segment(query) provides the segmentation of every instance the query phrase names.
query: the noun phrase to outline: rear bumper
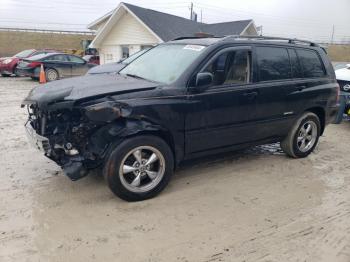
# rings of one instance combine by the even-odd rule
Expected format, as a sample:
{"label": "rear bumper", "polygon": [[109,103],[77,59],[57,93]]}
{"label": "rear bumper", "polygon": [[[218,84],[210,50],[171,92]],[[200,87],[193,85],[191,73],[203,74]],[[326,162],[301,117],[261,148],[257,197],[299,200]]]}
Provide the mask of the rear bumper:
{"label": "rear bumper", "polygon": [[32,69],[34,68],[29,69],[21,68],[17,68],[17,71],[20,76],[33,77],[39,77],[40,69],[41,68],[36,68]]}

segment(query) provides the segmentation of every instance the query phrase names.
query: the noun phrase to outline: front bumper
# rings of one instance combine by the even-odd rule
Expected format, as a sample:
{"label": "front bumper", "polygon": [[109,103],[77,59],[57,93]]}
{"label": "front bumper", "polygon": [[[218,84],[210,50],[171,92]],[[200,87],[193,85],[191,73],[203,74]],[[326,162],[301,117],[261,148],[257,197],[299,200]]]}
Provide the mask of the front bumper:
{"label": "front bumper", "polygon": [[51,147],[48,138],[38,135],[36,131],[32,126],[30,121],[29,120],[25,126],[25,128],[26,134],[29,142],[32,146],[42,152],[47,156],[50,156],[51,154]]}
{"label": "front bumper", "polygon": [[44,153],[44,155],[53,160],[60,165],[64,172],[71,180],[75,181],[87,175],[88,174],[87,170],[83,165],[83,159],[79,156],[71,156],[73,157],[66,156],[63,166],[59,161],[56,161],[54,155],[56,154],[52,150],[49,139],[38,134],[32,126],[29,120],[25,125],[25,130],[29,143],[35,148]]}
{"label": "front bumper", "polygon": [[14,66],[12,63],[4,64],[5,63],[0,63],[0,73],[2,74],[6,74],[11,75],[13,74]]}
{"label": "front bumper", "polygon": [[350,116],[350,93],[348,92],[344,92],[342,91],[340,95],[339,108],[339,110],[334,123],[338,124],[342,122],[344,115]]}

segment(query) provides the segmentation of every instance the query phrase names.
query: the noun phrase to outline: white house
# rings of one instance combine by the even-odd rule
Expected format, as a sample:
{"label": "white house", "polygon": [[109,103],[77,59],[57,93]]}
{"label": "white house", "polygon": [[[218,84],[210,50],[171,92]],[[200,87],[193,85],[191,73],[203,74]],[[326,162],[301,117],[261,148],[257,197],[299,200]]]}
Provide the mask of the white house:
{"label": "white house", "polygon": [[90,24],[88,28],[92,30],[96,30],[97,34],[90,47],[98,49],[100,56],[100,60],[101,64],[118,61],[140,50],[157,44],[175,39],[179,37],[194,36],[195,34],[202,33],[218,36],[233,35],[259,35],[253,20],[234,21],[230,22],[210,24],[201,23],[184,18],[140,7],[125,3],[120,3],[118,7]]}

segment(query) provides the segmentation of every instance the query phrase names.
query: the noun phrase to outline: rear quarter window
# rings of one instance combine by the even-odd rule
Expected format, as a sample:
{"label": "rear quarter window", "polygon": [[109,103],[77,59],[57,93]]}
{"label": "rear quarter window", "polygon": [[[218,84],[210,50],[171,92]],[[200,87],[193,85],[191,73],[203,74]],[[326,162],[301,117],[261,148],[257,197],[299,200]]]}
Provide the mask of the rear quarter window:
{"label": "rear quarter window", "polygon": [[291,67],[288,53],[286,48],[274,47],[256,47],[257,55],[257,59],[259,70],[258,68],[259,81],[269,81],[276,80],[291,79]]}
{"label": "rear quarter window", "polygon": [[311,50],[307,50],[297,49],[296,51],[303,70],[303,74],[305,78],[312,78],[325,76],[326,74],[324,67],[321,60],[319,56],[315,51]]}

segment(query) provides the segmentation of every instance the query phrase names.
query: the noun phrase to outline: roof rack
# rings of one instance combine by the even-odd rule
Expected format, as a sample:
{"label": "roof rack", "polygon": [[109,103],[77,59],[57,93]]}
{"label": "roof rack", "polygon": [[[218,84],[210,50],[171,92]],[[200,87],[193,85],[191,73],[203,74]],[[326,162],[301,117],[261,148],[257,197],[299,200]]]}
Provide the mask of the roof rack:
{"label": "roof rack", "polygon": [[299,43],[307,44],[311,46],[318,47],[319,45],[315,43],[310,41],[302,40],[294,38],[295,39],[289,38],[276,37],[262,36],[250,36],[234,35],[224,36],[223,40],[232,39],[241,39],[260,40],[267,40],[286,41],[290,44],[294,44]]}
{"label": "roof rack", "polygon": [[173,41],[179,40],[190,39],[194,39],[211,38],[221,38],[219,37],[214,35],[202,33],[198,33],[198,35],[190,36],[186,36],[178,37],[174,39],[170,40]]}

